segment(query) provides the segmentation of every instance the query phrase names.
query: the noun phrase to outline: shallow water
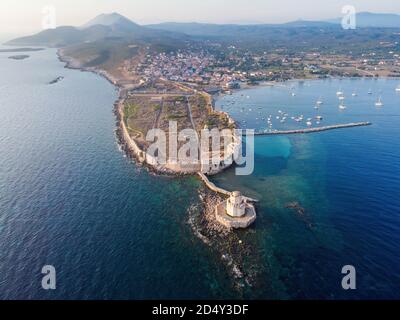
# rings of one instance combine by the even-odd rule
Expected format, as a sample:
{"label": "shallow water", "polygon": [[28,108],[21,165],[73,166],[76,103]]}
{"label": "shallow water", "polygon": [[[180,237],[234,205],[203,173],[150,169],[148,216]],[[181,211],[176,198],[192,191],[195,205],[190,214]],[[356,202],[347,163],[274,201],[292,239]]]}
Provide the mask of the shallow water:
{"label": "shallow water", "polygon": [[[289,82],[287,86],[263,87],[238,92],[233,95],[222,97],[217,103],[218,108],[227,111],[245,127],[264,130],[268,124],[259,118],[272,116],[273,129],[289,129],[295,127],[306,127],[304,121],[300,124],[290,119],[290,115],[303,114],[305,119],[314,117],[316,113],[324,117],[320,125],[364,121],[371,121],[373,126],[336,130],[304,135],[271,136],[255,137],[255,172],[250,176],[235,176],[233,168],[214,178],[215,182],[232,190],[238,189],[260,200],[256,230],[265,233],[265,262],[274,262],[278,275],[275,280],[283,285],[292,298],[399,298],[400,268],[399,248],[400,232],[400,168],[398,159],[400,155],[400,143],[398,138],[400,133],[400,95],[395,92],[398,80],[352,80]],[[357,291],[348,292],[341,289],[341,270],[343,265],[355,265],[357,272]],[[340,112],[336,93],[340,87],[345,92],[347,109]],[[284,208],[290,202],[298,202],[305,210],[305,215],[296,214],[296,210]],[[284,123],[275,120],[279,110],[289,114],[289,119]],[[383,108],[376,108],[375,104],[378,95],[382,96]],[[315,102],[321,97],[324,103],[319,110],[314,109]],[[350,95],[355,90],[359,93],[355,98]],[[367,94],[371,87],[373,95]],[[290,95],[293,90],[297,96]]]}

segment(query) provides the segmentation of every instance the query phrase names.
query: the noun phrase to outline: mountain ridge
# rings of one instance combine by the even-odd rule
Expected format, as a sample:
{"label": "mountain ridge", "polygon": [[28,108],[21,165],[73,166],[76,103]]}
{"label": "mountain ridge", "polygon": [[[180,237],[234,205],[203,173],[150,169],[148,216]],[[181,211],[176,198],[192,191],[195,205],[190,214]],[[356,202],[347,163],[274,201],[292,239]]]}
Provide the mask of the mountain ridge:
{"label": "mountain ridge", "polygon": [[136,41],[151,42],[164,41],[169,39],[177,41],[186,39],[185,34],[178,34],[165,30],[157,30],[136,24],[127,18],[117,13],[103,14],[97,16],[93,19],[79,27],[69,26],[61,26],[54,29],[48,29],[33,35],[17,38],[9,41],[4,44],[9,45],[35,45],[53,47],[63,47],[86,42],[93,42],[109,38],[119,38]]}

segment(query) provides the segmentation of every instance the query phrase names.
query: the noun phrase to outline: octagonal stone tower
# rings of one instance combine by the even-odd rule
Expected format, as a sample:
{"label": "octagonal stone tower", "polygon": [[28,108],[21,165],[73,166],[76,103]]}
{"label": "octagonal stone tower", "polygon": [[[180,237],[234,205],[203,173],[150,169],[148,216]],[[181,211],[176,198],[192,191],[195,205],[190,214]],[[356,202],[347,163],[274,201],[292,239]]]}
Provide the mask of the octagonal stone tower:
{"label": "octagonal stone tower", "polygon": [[250,226],[256,219],[256,211],[254,206],[246,200],[239,191],[236,191],[231,193],[228,199],[218,204],[215,209],[216,219],[221,224],[230,229],[246,228]]}
{"label": "octagonal stone tower", "polygon": [[227,203],[226,210],[228,215],[232,217],[241,217],[245,215],[246,213],[246,203],[245,203],[241,194],[239,191],[235,191],[231,193],[230,197],[227,201]]}

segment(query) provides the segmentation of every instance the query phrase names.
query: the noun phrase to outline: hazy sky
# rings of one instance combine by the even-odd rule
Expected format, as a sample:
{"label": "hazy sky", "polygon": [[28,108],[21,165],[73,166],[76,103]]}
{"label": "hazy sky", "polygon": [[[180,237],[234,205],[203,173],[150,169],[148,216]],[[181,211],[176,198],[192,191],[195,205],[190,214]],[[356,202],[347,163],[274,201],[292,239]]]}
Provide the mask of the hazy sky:
{"label": "hazy sky", "polygon": [[57,25],[80,25],[101,13],[117,12],[122,14],[136,22],[141,24],[171,21],[227,23],[268,23],[285,22],[300,19],[319,20],[341,16],[341,8],[345,5],[354,5],[358,11],[387,12],[400,14],[400,0],[249,0],[245,1],[239,0],[0,0],[0,34],[20,34],[36,32],[41,30],[43,16],[42,11],[46,5],[53,5],[56,9]]}

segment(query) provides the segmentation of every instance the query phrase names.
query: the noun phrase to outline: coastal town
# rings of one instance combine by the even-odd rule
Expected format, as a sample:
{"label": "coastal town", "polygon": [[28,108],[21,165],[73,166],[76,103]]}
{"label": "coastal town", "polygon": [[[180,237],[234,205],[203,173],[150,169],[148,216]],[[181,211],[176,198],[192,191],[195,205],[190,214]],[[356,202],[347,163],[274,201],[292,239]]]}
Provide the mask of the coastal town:
{"label": "coastal town", "polygon": [[[371,51],[357,55],[350,52],[346,54],[336,54],[322,53],[318,51],[289,53],[281,52],[269,52],[257,53],[228,47],[225,53],[213,53],[206,49],[188,50],[184,51],[155,53],[145,49],[140,55],[124,62],[123,74],[139,78],[141,82],[145,83],[159,79],[183,83],[194,88],[201,88],[210,93],[237,89],[244,85],[256,85],[261,81],[283,81],[291,79],[309,79],[333,77],[396,77],[400,75],[400,55],[394,51],[390,51],[384,53]],[[391,48],[397,46],[397,43],[382,43],[382,46]]]}

